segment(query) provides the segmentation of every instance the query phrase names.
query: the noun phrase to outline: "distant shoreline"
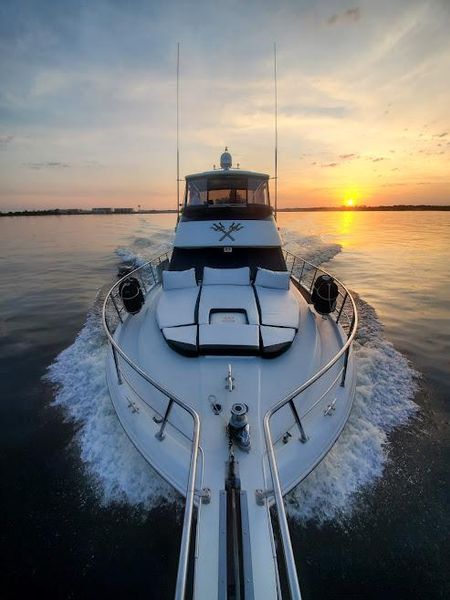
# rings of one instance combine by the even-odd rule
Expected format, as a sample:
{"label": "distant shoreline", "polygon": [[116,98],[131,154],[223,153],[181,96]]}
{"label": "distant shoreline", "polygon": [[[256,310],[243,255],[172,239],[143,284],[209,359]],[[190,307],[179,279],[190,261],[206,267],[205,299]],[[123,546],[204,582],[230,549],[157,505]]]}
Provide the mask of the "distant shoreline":
{"label": "distant shoreline", "polygon": [[350,212],[383,211],[450,211],[450,205],[397,205],[375,206],[364,206],[344,207],[306,207],[284,208],[278,208],[278,212]]}
{"label": "distant shoreline", "polygon": [[[401,212],[410,211],[450,211],[450,205],[401,205],[369,206],[364,205],[352,207],[306,207],[278,208],[278,212],[358,212],[397,211]],[[75,209],[49,209],[47,210],[31,210],[0,212],[0,217],[21,216],[62,216],[85,215],[99,216],[125,214],[131,215],[144,214],[175,214],[178,212],[173,209],[165,209],[159,210],[155,209],[121,212],[92,212],[91,210]]]}

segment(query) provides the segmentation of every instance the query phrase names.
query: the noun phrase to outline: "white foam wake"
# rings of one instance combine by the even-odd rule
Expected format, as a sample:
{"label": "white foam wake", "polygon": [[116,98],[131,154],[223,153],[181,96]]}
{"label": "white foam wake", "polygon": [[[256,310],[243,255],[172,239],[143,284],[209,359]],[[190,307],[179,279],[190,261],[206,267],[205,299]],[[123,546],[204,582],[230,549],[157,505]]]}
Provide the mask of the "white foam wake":
{"label": "white foam wake", "polygon": [[[357,387],[354,407],[346,428],[332,451],[313,473],[289,495],[289,510],[291,515],[301,520],[315,519],[322,521],[350,514],[358,492],[381,476],[387,460],[387,434],[394,428],[406,422],[417,408],[412,400],[415,390],[415,375],[407,361],[382,335],[382,328],[373,310],[363,301],[359,300],[361,322],[355,350],[357,373]],[[82,459],[95,483],[100,498],[104,503],[123,502],[149,509],[164,500],[175,500],[177,495],[142,458],[129,441],[117,419],[110,400],[105,378],[106,340],[101,326],[100,302],[97,302],[73,344],[59,355],[49,368],[48,379],[57,386],[55,403],[65,409],[68,417],[79,424],[77,439]],[[118,256],[129,264],[139,264],[168,248],[172,237],[172,232],[154,230],[149,240],[143,237],[133,241],[129,248],[122,248],[117,251]],[[326,244],[315,236],[303,237],[286,231],[284,235],[288,248],[316,263],[327,261],[341,250],[337,244]]]}
{"label": "white foam wake", "polygon": [[387,449],[389,432],[408,421],[417,412],[418,407],[413,401],[417,386],[418,375],[410,365],[407,359],[394,348],[392,344],[383,337],[382,327],[373,308],[356,296],[360,320],[360,325],[354,347],[354,355],[356,363],[357,382],[354,404],[348,423],[333,449],[312,473],[288,495],[288,512],[301,521],[313,519],[321,523],[346,517],[350,515],[358,498],[357,494],[381,477],[388,459]]}
{"label": "white foam wake", "polygon": [[126,264],[137,267],[169,250],[174,236],[173,232],[169,230],[161,230],[153,226],[148,233],[148,237],[138,237],[134,238],[132,244],[128,247],[119,247],[116,251],[116,255]]}
{"label": "white foam wake", "polygon": [[285,249],[297,256],[299,256],[314,264],[319,265],[331,259],[341,251],[341,245],[333,243],[327,243],[318,236],[313,235],[301,236],[297,233],[284,228],[282,228],[281,233],[283,240]]}
{"label": "white foam wake", "polygon": [[101,323],[100,306],[96,306],[88,316],[85,325],[72,345],[61,353],[50,367],[47,376],[50,381],[58,386],[54,402],[65,409],[67,416],[79,425],[77,439],[82,459],[95,484],[99,497],[104,503],[125,502],[150,508],[158,504],[163,499],[173,499],[175,495],[170,486],[163,481],[134,448],[120,425],[111,403],[105,377],[106,340]]}

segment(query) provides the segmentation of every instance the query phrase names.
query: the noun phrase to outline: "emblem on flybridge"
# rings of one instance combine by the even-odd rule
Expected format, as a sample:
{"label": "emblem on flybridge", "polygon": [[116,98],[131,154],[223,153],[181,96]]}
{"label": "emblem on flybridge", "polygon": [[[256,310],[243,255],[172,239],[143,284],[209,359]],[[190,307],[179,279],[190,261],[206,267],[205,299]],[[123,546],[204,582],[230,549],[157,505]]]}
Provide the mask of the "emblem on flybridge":
{"label": "emblem on flybridge", "polygon": [[223,241],[224,239],[228,238],[233,241],[236,239],[230,234],[240,231],[244,226],[238,223],[233,222],[228,228],[224,226],[221,222],[217,223],[219,224],[215,223],[210,227],[215,231],[223,233],[223,234],[219,241]]}

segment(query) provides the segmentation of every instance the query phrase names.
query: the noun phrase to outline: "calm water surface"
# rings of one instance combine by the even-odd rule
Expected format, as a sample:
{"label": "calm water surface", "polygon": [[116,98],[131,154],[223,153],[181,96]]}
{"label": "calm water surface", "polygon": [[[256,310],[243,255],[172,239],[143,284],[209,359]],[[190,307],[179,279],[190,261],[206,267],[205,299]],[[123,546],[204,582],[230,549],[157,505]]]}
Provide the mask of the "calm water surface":
{"label": "calm water surface", "polygon": [[[150,598],[172,598],[180,532],[179,511],[168,501],[149,511],[136,505],[104,502],[97,481],[86,471],[80,452],[80,422],[66,422],[64,411],[51,405],[55,390],[42,379],[54,358],[74,341],[95,301],[99,290],[114,279],[120,259],[130,251],[144,255],[167,241],[174,224],[171,215],[149,215],[0,218],[0,305],[1,445],[0,460],[2,480],[0,521],[2,598],[17,598],[41,592],[50,598],[89,598],[95,596]],[[356,492],[357,502],[350,516],[320,525],[314,520],[291,521],[292,536],[304,598],[446,598],[449,594],[449,455],[450,259],[450,213],[356,213],[281,213],[279,223],[287,239],[309,236],[312,244],[341,244],[342,250],[325,265],[376,310],[386,335],[422,375],[417,400],[421,415],[390,435],[389,456],[382,478]]]}

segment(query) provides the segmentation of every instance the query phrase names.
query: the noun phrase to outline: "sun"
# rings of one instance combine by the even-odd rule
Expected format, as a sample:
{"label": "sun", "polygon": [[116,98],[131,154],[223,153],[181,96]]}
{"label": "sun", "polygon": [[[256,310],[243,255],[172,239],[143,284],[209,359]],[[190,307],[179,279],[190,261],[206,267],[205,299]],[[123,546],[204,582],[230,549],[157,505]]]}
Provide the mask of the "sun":
{"label": "sun", "polygon": [[354,207],[356,203],[354,199],[352,198],[350,198],[345,201],[345,206],[350,207]]}

